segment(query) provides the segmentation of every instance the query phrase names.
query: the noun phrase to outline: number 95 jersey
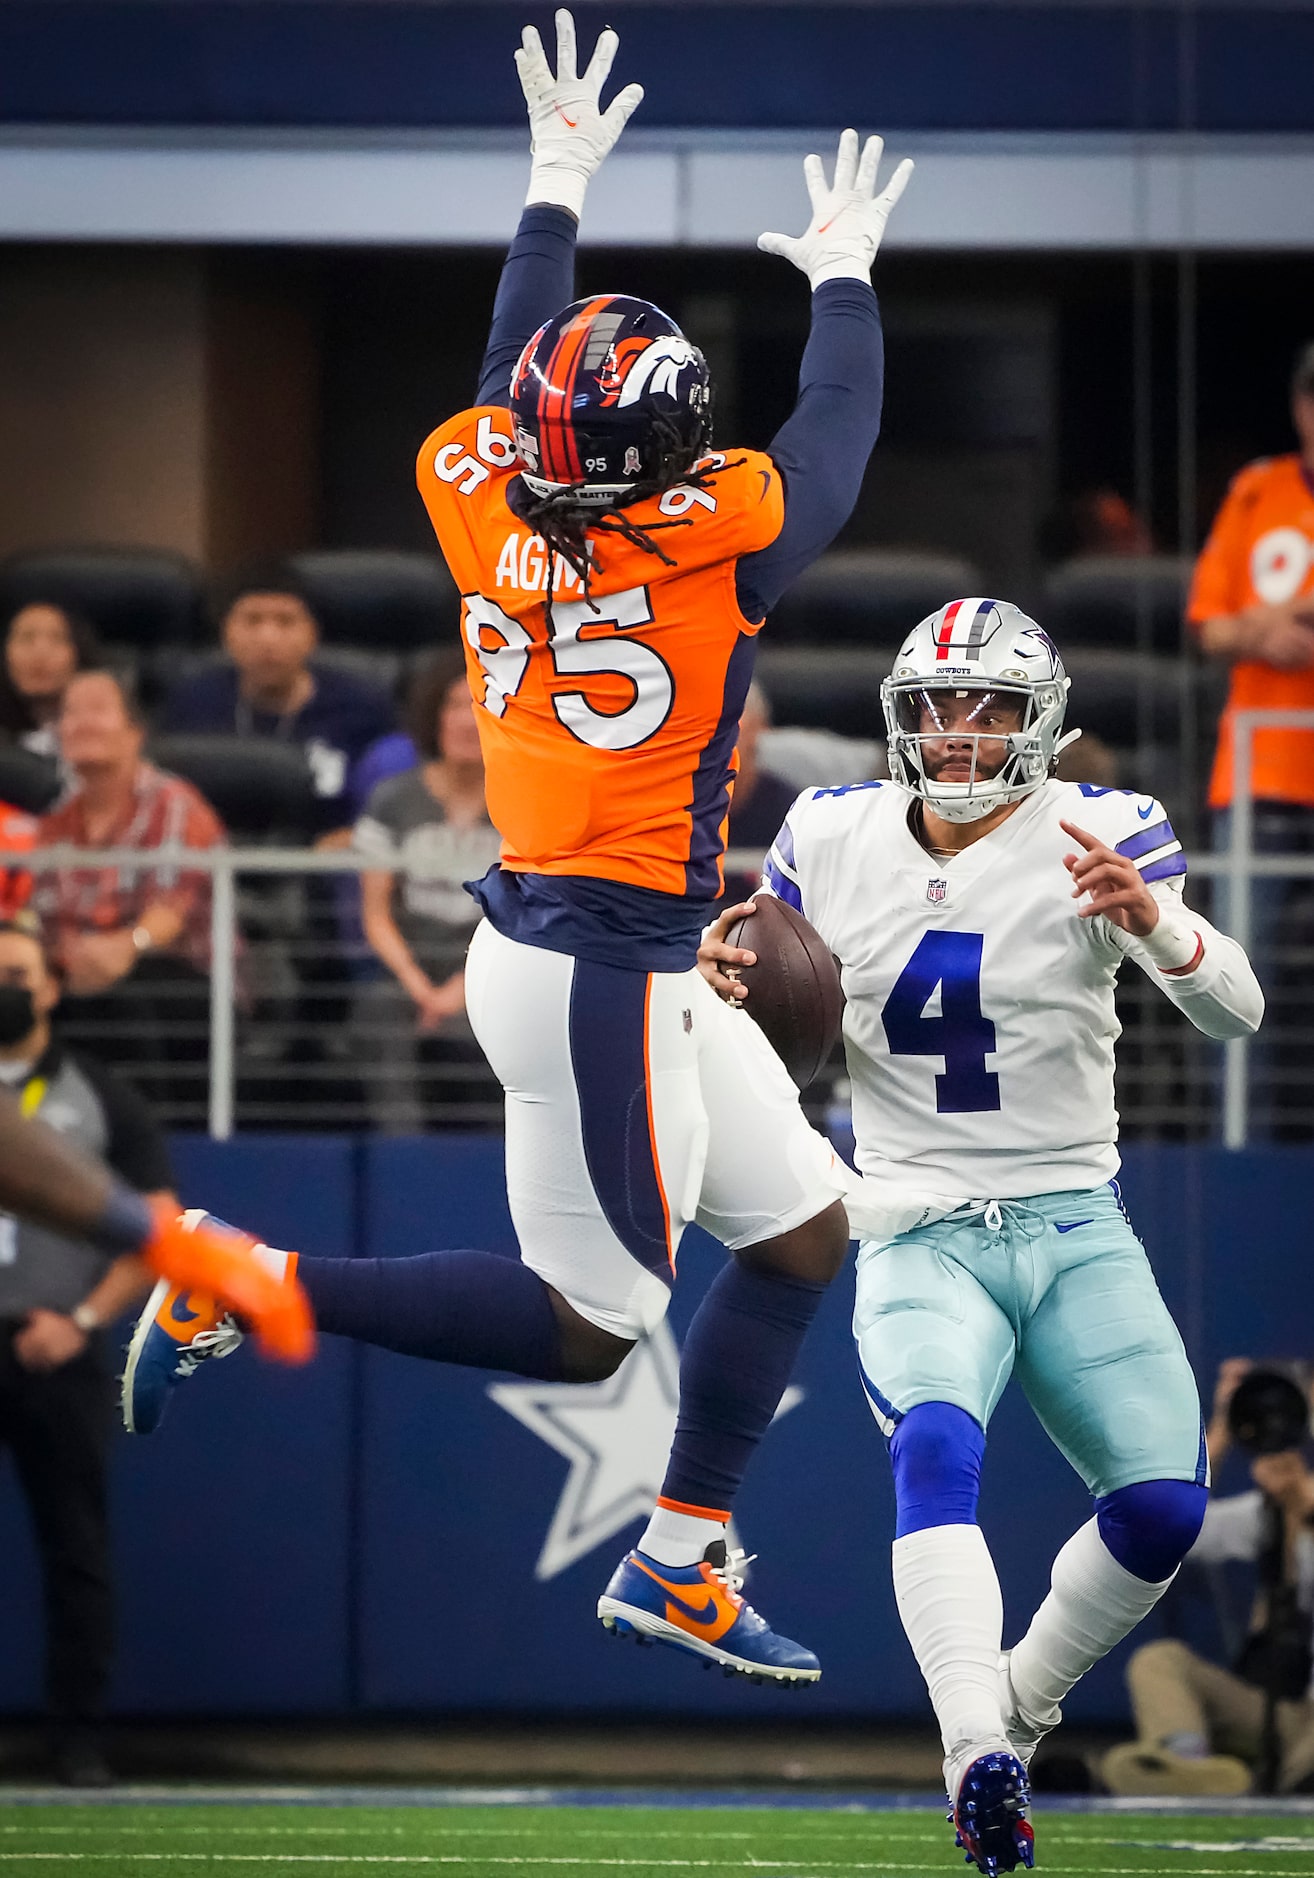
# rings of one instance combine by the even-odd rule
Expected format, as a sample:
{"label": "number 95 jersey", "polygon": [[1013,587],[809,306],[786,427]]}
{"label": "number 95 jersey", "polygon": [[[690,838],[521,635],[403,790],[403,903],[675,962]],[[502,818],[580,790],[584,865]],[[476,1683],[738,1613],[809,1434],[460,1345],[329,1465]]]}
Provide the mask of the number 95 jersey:
{"label": "number 95 jersey", "polygon": [[652,536],[672,565],[609,532],[593,532],[592,607],[583,597],[580,578],[556,561],[551,623],[545,607],[546,545],[508,506],[509,488],[519,469],[507,410],[489,406],[464,412],[430,435],[419,454],[418,484],[441,548],[462,596],[462,631],[484,757],[489,815],[502,837],[502,867],[519,872],[593,877],[706,901],[718,894],[739,720],[751,675],[757,622],[746,621],[736,604],[735,563],[774,541],[784,520],[782,480],[768,456],[749,451],[703,460],[716,471],[705,490],[679,485],[626,509],[627,518]]}
{"label": "number 95 jersey", "polygon": [[1162,807],[1150,797],[1048,780],[997,827],[947,862],[925,851],[909,827],[910,794],[890,782],[808,791],[795,803],[767,862],[765,886],[800,909],[839,959],[847,1002],[843,1024],[860,1172],[914,1193],[957,1199],[1013,1198],[1100,1186],[1118,1171],[1117,1114],[1114,1102],[1115,978],[1131,942],[1105,918],[1081,919],[1064,860],[1077,846],[1059,825],[1066,818],[1133,860],[1157,897],[1178,902],[1186,860]]}

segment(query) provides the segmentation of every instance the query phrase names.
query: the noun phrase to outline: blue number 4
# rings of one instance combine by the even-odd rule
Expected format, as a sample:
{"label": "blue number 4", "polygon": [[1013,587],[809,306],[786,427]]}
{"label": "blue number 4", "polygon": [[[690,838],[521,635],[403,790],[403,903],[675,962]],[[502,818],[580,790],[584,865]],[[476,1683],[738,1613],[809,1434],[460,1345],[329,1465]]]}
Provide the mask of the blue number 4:
{"label": "blue number 4", "polygon": [[[996,1028],[981,1010],[980,989],[983,935],[936,930],[926,932],[891,991],[881,1014],[891,1054],[943,1056],[945,1069],[936,1075],[937,1111],[943,1114],[998,1110],[1000,1106],[999,1076],[986,1068],[986,1056],[996,1050]],[[938,985],[942,1015],[927,1017],[924,1013]]]}

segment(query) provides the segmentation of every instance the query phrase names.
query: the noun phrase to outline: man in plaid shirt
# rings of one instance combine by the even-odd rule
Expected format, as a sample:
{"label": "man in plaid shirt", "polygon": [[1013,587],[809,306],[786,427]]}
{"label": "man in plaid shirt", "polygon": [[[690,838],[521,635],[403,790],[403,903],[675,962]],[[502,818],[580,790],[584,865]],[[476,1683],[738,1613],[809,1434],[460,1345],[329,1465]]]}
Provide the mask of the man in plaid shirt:
{"label": "man in plaid shirt", "polygon": [[[63,1032],[121,1063],[134,1061],[202,1062],[206,1051],[206,976],[209,968],[211,887],[209,876],[166,860],[135,868],[84,866],[42,875],[33,898],[50,956],[64,981]],[[188,782],[156,769],[142,758],[144,730],[134,702],[119,679],[107,671],[78,674],[67,687],[60,716],[61,747],[77,786],[39,825],[40,846],[64,842],[87,848],[207,848],[222,844],[225,832],[213,810]],[[164,1100],[203,1099],[203,1081],[190,1077],[162,1092]]]}

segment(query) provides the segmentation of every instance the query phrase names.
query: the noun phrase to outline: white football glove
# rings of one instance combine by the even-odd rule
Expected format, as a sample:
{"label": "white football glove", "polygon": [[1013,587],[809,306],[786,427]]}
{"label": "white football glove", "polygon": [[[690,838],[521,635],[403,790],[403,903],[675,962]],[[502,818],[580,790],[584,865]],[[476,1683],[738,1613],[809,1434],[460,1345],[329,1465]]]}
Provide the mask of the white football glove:
{"label": "white football glove", "polygon": [[827,280],[850,278],[867,281],[889,213],[902,194],[914,166],[909,158],[900,163],[880,196],[874,194],[883,140],[875,135],[867,140],[859,162],[857,132],[849,128],[840,135],[833,186],[827,186],[821,158],[814,153],[804,159],[804,171],[813,211],[807,231],[798,239],[771,232],[761,234],[757,244],[760,250],[786,258],[807,274],[813,290]]}
{"label": "white football glove", "polygon": [[524,28],[521,47],[514,55],[528,109],[531,132],[532,168],[526,203],[550,203],[581,214],[587,184],[616,141],[627,120],[644,95],[641,85],[631,84],[618,93],[604,113],[600,108],[600,94],[618,48],[618,34],[608,26],[600,35],[583,76],[577,76],[576,32],[572,14],[565,7],[556,11],[557,73],[552,73],[538,32],[532,25]]}

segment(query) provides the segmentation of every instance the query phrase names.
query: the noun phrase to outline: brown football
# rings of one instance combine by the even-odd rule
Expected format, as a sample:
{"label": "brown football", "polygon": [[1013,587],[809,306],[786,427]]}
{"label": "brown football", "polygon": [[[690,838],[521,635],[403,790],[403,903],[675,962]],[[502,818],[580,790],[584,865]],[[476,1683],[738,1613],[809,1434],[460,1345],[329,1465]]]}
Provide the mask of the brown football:
{"label": "brown football", "polygon": [[728,944],[755,952],[756,964],[735,968],[749,989],[745,1004],[800,1089],[806,1088],[824,1068],[839,1035],[844,1001],[838,966],[822,938],[801,914],[784,901],[762,893],[754,903],[754,911],[737,921],[726,935]]}

